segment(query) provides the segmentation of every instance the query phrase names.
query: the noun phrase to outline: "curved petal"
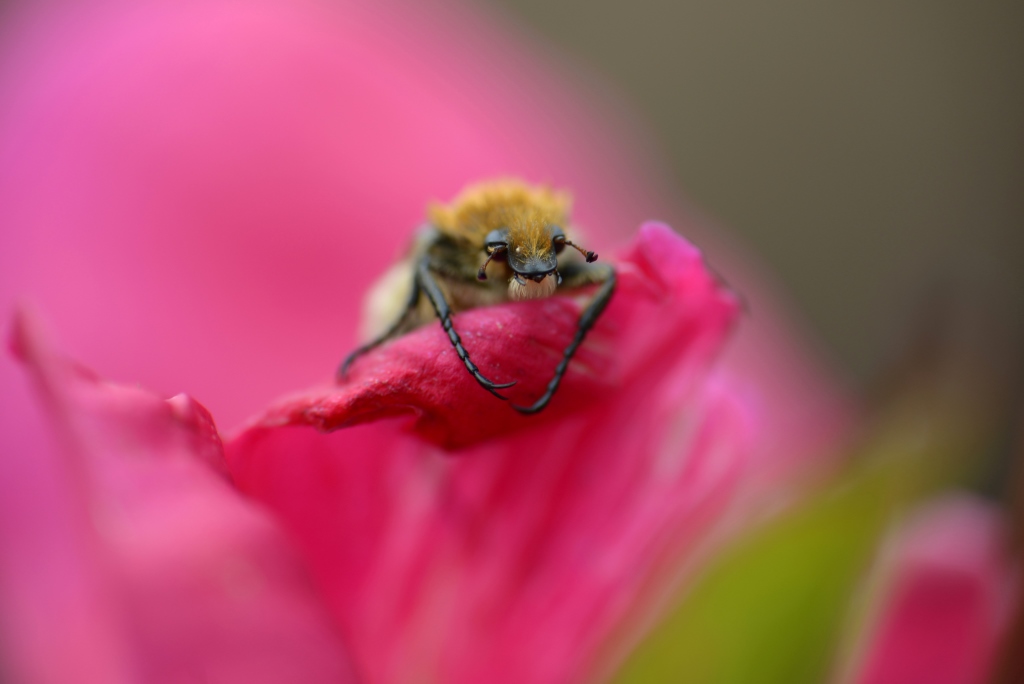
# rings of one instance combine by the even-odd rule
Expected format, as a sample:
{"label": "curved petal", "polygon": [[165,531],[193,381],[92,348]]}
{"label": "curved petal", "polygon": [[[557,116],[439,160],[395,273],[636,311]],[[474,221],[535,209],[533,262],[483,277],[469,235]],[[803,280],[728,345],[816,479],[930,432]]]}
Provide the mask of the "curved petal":
{"label": "curved petal", "polygon": [[939,501],[917,515],[898,537],[890,562],[892,576],[881,604],[881,613],[868,647],[860,674],[853,680],[860,684],[978,684],[989,681],[999,640],[1007,625],[1011,580],[1010,566],[1004,554],[1003,526],[995,510],[976,500],[962,496]]}
{"label": "curved petal", "polygon": [[[560,419],[596,402],[606,402],[630,384],[651,384],[681,358],[702,369],[719,350],[738,312],[738,301],[709,274],[698,251],[660,223],[642,226],[635,247],[617,264],[618,284],[611,302],[573,361],[552,404],[539,415],[522,416],[478,386],[458,358],[440,325],[429,325],[379,348],[358,360],[347,383],[319,388],[285,399],[256,420],[252,426],[311,425],[325,431],[408,413],[416,415],[415,431],[446,447],[460,447],[510,432],[541,426]],[[528,404],[541,394],[573,335],[585,298],[555,298],[474,309],[454,316],[453,321],[473,359],[485,374],[500,382],[516,380],[517,386],[503,391],[513,403]]]}
{"label": "curved petal", "polygon": [[[211,682],[340,682],[353,680],[344,648],[297,558],[274,521],[241,498],[225,478],[222,445],[207,410],[183,394],[166,402],[143,390],[107,383],[51,354],[30,321],[19,315],[14,328],[14,348],[30,372],[65,459],[57,461],[52,453],[6,452],[0,459],[0,557],[4,558],[0,587],[5,658],[16,681],[106,683],[143,681],[168,684],[197,678]],[[29,499],[17,491],[28,474],[33,496]]]}
{"label": "curved petal", "polygon": [[[301,545],[336,614],[349,629],[357,663],[373,682],[407,681],[415,675],[444,682],[571,682],[593,670],[599,649],[634,609],[668,559],[675,560],[712,534],[745,474],[746,418],[735,388],[716,379],[711,366],[739,309],[733,296],[717,284],[695,249],[662,225],[644,226],[634,248],[621,260],[622,286],[583,357],[585,367],[602,367],[600,380],[575,370],[548,417],[524,418],[459,375],[467,375],[437,330],[427,329],[395,343],[369,360],[352,385],[318,391],[284,403],[226,445],[231,473],[242,490],[271,507]],[[547,381],[547,372],[530,377],[525,341],[532,332],[564,340],[574,326],[576,306],[564,301],[489,308],[458,316],[460,329],[492,331],[513,320],[511,342],[494,335],[472,335],[479,357],[503,361],[533,391]],[[313,429],[391,415],[397,407],[414,406],[419,416],[414,427],[448,445],[489,434],[492,438],[449,455],[383,422],[323,434]],[[535,310],[555,324],[552,332],[533,328]],[[434,375],[445,379],[451,404],[445,403]],[[393,373],[403,384],[388,388]]]}

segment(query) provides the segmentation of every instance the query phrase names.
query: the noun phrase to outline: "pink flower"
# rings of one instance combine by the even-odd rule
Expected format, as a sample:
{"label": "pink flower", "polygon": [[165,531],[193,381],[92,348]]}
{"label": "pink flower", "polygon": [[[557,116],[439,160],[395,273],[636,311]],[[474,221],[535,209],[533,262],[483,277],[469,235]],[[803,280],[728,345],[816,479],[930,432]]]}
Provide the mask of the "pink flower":
{"label": "pink flower", "polygon": [[[525,420],[467,381],[434,328],[426,328],[362,360],[351,386],[315,390],[276,407],[229,445],[228,475],[206,412],[190,399],[163,400],[72,370],[23,326],[14,334],[44,400],[46,424],[12,362],[0,360],[0,558],[0,626],[12,669],[29,681],[163,681],[199,670],[215,681],[313,681],[346,672],[350,661],[366,681],[388,681],[424,671],[468,682],[481,675],[555,682],[593,672],[595,654],[644,602],[646,583],[715,532],[719,518],[755,489],[787,484],[840,436],[850,414],[844,400],[800,346],[763,280],[725,251],[715,262],[749,301],[751,311],[726,345],[737,304],[706,272],[694,248],[652,225],[624,259],[623,286],[547,412]],[[328,376],[351,341],[361,292],[405,244],[427,198],[446,198],[467,181],[510,171],[572,189],[578,218],[602,247],[652,214],[678,216],[640,160],[536,54],[474,14],[446,2],[323,3],[212,0],[200,3],[23,4],[8,25],[0,126],[0,307],[28,298],[67,331],[68,346],[105,372],[171,395],[184,389],[208,403],[221,426],[235,425],[277,395]],[[459,315],[482,365],[507,368],[527,392],[536,389],[545,351],[563,344],[575,304],[556,299]],[[283,423],[354,423],[413,411],[420,435],[444,445],[476,445],[451,458],[384,421],[325,435]],[[680,220],[688,235],[702,229]]]}
{"label": "pink flower", "polygon": [[[712,370],[739,312],[738,301],[705,269],[700,253],[662,225],[644,226],[634,247],[620,262],[617,295],[566,377],[557,403],[538,418],[523,417],[482,391],[466,374],[439,328],[428,326],[368,355],[353,383],[301,395],[270,411],[231,443],[227,471],[244,494],[267,505],[300,549],[365,681],[579,681],[594,672],[599,654],[625,619],[636,617],[651,583],[716,531],[752,468],[746,457],[752,444],[737,388]],[[313,678],[343,667],[346,652],[331,637],[276,530],[217,479],[223,467],[216,432],[203,409],[183,396],[165,403],[139,391],[104,385],[52,358],[23,324],[15,328],[18,347],[37,376],[57,429],[66,433],[84,476],[78,483],[107,521],[102,529],[77,529],[86,541],[98,536],[96,584],[128,588],[124,596],[94,595],[92,609],[109,617],[114,652],[97,677],[135,667],[146,681],[168,680],[187,671],[219,673],[224,681],[241,681],[253,671],[274,682],[299,658]],[[578,315],[579,303],[561,298],[473,310],[457,317],[462,333],[486,367],[502,367],[531,392],[540,389]],[[448,456],[380,418],[412,412],[414,429],[445,445],[479,444]],[[370,426],[324,434],[300,426],[334,427],[370,421]],[[288,640],[261,652],[278,629],[288,629]],[[200,629],[211,631],[203,649],[196,649],[191,637]],[[30,589],[45,594],[52,586],[22,578]],[[56,523],[72,526],[58,511],[42,511]],[[138,539],[159,542],[160,553]]]}

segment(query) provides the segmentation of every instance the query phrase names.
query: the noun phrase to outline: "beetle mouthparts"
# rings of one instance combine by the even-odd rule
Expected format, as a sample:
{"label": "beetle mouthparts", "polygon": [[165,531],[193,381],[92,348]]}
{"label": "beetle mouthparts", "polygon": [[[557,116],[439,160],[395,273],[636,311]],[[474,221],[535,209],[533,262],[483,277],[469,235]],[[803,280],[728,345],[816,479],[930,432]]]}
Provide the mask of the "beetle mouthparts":
{"label": "beetle mouthparts", "polygon": [[524,276],[516,272],[509,281],[509,297],[514,300],[534,299],[548,297],[554,293],[559,279],[554,272]]}

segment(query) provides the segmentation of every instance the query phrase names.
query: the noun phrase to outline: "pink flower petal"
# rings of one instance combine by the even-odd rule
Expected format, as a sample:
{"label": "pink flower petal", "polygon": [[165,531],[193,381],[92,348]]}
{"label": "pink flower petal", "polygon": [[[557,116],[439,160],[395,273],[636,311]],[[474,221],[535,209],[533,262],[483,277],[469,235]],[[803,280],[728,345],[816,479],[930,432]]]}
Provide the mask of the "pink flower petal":
{"label": "pink flower petal", "polygon": [[996,512],[978,501],[963,498],[942,501],[922,513],[901,534],[892,559],[893,573],[875,634],[869,645],[862,673],[854,680],[861,684],[982,684],[991,674],[998,639],[1007,625],[1011,571],[1003,554],[1003,527]]}
{"label": "pink flower petal", "polygon": [[22,316],[15,321],[14,348],[30,371],[65,457],[59,461],[50,453],[6,452],[0,462],[0,556],[5,559],[0,585],[4,655],[15,681],[51,683],[181,682],[339,682],[353,679],[342,644],[301,566],[276,524],[241,498],[224,478],[223,450],[207,410],[183,394],[165,402],[142,390],[107,383],[51,354],[32,324]]}
{"label": "pink flower petal", "polygon": [[[595,402],[607,401],[627,384],[652,384],[681,358],[700,366],[718,351],[738,312],[738,302],[705,270],[700,253],[662,224],[648,224],[641,229],[635,248],[618,266],[618,283],[612,301],[572,363],[552,403],[540,415],[524,416],[484,391],[468,373],[439,325],[429,325],[402,337],[355,361],[349,382],[320,388],[286,399],[259,418],[255,425],[309,424],[325,431],[408,413],[416,415],[415,430],[446,447],[459,447],[503,434],[556,421]],[[497,382],[517,381],[517,386],[502,391],[514,404],[529,405],[541,394],[573,335],[584,299],[555,298],[475,309],[454,316],[455,325],[475,363]]]}
{"label": "pink flower petal", "polygon": [[[745,474],[746,424],[731,387],[715,379],[711,366],[738,311],[736,300],[706,271],[698,251],[662,225],[643,227],[636,245],[620,263],[623,284],[583,357],[586,368],[600,368],[599,376],[574,370],[549,413],[525,419],[473,383],[433,325],[367,358],[352,385],[320,390],[283,404],[227,445],[230,470],[242,490],[270,506],[301,545],[336,615],[346,626],[359,667],[375,683],[419,678],[449,682],[572,682],[592,672],[597,655],[613,631],[633,613],[651,578],[712,533]],[[470,348],[485,362],[501,362],[533,392],[546,381],[553,355],[535,368],[526,358],[528,335],[539,334],[541,350],[560,349],[571,334],[576,312],[565,300],[489,308],[457,316],[456,325],[473,333]],[[411,407],[418,415],[415,427],[445,444],[461,444],[501,432],[500,436],[447,455],[383,422],[324,434],[304,426],[328,427],[388,416]],[[499,323],[510,326],[508,340],[494,334]],[[433,376],[441,375],[446,395]]]}

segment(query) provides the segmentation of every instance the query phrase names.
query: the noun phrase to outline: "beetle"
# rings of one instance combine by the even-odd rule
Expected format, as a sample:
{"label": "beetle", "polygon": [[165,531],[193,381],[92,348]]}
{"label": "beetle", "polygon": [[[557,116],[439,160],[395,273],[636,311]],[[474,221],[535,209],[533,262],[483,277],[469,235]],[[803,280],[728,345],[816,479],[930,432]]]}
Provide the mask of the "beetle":
{"label": "beetle", "polygon": [[453,324],[453,313],[508,301],[549,297],[559,290],[598,285],[598,289],[580,314],[575,332],[542,395],[530,406],[512,406],[523,414],[535,414],[546,407],[557,390],[572,358],[612,297],[617,280],[614,268],[606,264],[592,265],[599,256],[573,242],[569,218],[570,199],[565,193],[515,180],[495,180],[468,187],[449,204],[434,204],[428,208],[428,222],[417,234],[407,257],[384,275],[368,296],[367,342],[350,353],[339,367],[338,378],[344,380],[353,361],[388,340],[438,319],[465,368],[484,389],[500,399],[507,399],[498,391],[513,386],[516,382],[498,383],[487,378],[474,363]]}

